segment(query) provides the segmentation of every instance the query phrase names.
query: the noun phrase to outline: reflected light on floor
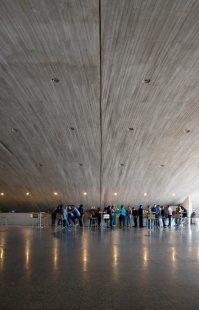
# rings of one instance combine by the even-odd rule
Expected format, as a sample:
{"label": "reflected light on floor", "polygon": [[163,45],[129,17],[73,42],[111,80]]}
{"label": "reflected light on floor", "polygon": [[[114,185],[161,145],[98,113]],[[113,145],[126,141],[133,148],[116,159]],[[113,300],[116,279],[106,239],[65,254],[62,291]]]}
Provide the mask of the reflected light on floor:
{"label": "reflected light on floor", "polygon": [[88,258],[87,260],[88,256],[87,250],[84,249],[83,254],[83,271],[87,271],[87,266]]}
{"label": "reflected light on floor", "polygon": [[27,240],[26,245],[25,256],[26,254],[26,269],[28,269],[29,262],[30,248],[29,240]]}
{"label": "reflected light on floor", "polygon": [[172,248],[172,260],[174,264],[176,261],[176,253],[175,248]]}
{"label": "reflected light on floor", "polygon": [[57,264],[58,250],[58,240],[54,240],[54,269],[57,270]]}
{"label": "reflected light on floor", "polygon": [[114,261],[114,265],[117,265],[118,253],[118,249],[115,245],[113,248],[113,255]]}
{"label": "reflected light on floor", "polygon": [[3,256],[4,258],[4,251],[2,247],[0,250],[0,269],[3,270],[3,265],[4,261]]}
{"label": "reflected light on floor", "polygon": [[146,248],[142,249],[144,250],[143,256],[144,262],[144,266],[147,267],[148,263],[147,264],[148,256],[148,252]]}
{"label": "reflected light on floor", "polygon": [[118,273],[118,257],[119,253],[118,248],[117,246],[113,245],[112,250],[112,265],[114,277],[114,280],[117,281]]}

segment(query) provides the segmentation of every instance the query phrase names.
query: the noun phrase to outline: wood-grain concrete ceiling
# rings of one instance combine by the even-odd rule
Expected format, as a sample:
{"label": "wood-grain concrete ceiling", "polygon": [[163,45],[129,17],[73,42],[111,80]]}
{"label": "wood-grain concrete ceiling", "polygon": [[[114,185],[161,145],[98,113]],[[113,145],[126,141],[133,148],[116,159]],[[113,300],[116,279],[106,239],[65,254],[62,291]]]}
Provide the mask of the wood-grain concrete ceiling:
{"label": "wood-grain concrete ceiling", "polygon": [[[191,197],[196,206],[199,201],[199,61],[199,1],[195,0],[64,0],[44,0],[28,1],[1,0],[1,39],[0,43],[1,69],[0,125],[1,129],[0,146],[0,192],[5,194],[0,196],[0,210],[33,211],[39,210],[46,211],[51,209],[59,203],[70,204],[84,204],[87,209],[92,205],[104,207],[111,203],[135,206],[142,204],[180,204],[187,196]],[[52,78],[58,78],[60,83],[53,83]],[[150,83],[143,83],[143,79],[150,79]]]}

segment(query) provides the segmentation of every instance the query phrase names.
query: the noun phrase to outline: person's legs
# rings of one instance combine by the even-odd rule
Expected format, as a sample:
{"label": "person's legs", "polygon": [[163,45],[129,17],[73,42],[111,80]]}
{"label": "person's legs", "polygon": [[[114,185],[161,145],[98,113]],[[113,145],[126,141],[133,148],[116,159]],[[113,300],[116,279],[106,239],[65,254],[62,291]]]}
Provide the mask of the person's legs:
{"label": "person's legs", "polygon": [[70,226],[69,223],[68,218],[67,218],[63,220],[63,226],[66,227],[67,230],[70,230]]}
{"label": "person's legs", "polygon": [[74,225],[76,224],[74,215],[71,213],[69,215],[69,220],[73,220],[71,221],[75,224]]}
{"label": "person's legs", "polygon": [[83,226],[82,222],[82,218],[80,216],[79,220],[79,224],[81,228]]}
{"label": "person's legs", "polygon": [[128,228],[129,224],[129,216],[127,214],[126,219],[126,225]]}
{"label": "person's legs", "polygon": [[169,225],[167,226],[171,227],[171,215],[168,215],[169,223]]}
{"label": "person's legs", "polygon": [[163,227],[167,226],[166,225],[165,222],[165,218],[163,217],[162,216]]}
{"label": "person's legs", "polygon": [[122,219],[123,223],[123,227],[124,229],[126,217],[125,216],[121,216],[124,217]]}
{"label": "person's legs", "polygon": [[113,228],[113,215],[110,215],[110,228]]}
{"label": "person's legs", "polygon": [[121,229],[122,216],[121,214],[119,217],[119,221],[120,227]]}

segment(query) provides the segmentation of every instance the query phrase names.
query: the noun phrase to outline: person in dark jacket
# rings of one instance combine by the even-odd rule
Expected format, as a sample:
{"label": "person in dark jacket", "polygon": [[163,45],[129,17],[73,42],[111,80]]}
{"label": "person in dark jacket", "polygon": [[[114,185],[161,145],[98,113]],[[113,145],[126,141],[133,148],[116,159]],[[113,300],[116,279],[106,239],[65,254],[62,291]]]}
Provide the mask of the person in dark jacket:
{"label": "person in dark jacket", "polygon": [[78,209],[78,210],[80,214],[79,221],[80,227],[84,226],[83,225],[82,221],[84,213],[83,205],[81,204]]}
{"label": "person in dark jacket", "polygon": [[132,211],[132,213],[134,221],[134,226],[132,227],[137,227],[137,219],[138,213],[137,208],[136,210],[133,206]]}
{"label": "person in dark jacket", "polygon": [[99,206],[97,210],[96,209],[96,214],[98,222],[98,226],[99,228],[101,224],[101,220],[102,212]]}
{"label": "person in dark jacket", "polygon": [[56,225],[55,224],[56,216],[57,213],[59,213],[60,205],[59,205],[52,211],[51,216],[52,222],[52,226]]}
{"label": "person in dark jacket", "polygon": [[112,207],[110,206],[108,206],[107,211],[108,215],[109,213],[109,219],[110,227],[112,230],[113,226],[113,215],[114,211]]}
{"label": "person in dark jacket", "polygon": [[143,212],[142,205],[140,205],[138,211],[139,221],[139,225],[140,227],[144,227],[143,224]]}
{"label": "person in dark jacket", "polygon": [[164,206],[161,206],[161,215],[163,226],[163,227],[167,227],[165,223],[166,212],[165,211]]}

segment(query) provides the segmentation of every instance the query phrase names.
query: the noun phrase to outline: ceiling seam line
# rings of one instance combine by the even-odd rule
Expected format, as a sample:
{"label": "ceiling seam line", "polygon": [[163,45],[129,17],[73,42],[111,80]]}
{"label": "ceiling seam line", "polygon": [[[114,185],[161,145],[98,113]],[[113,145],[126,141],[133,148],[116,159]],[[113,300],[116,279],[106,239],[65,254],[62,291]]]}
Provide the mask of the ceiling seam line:
{"label": "ceiling seam line", "polygon": [[101,52],[101,0],[99,0],[99,51],[100,69],[100,79],[99,77],[100,91],[99,97],[100,105],[100,209],[102,206],[102,69],[101,54],[102,50]]}

